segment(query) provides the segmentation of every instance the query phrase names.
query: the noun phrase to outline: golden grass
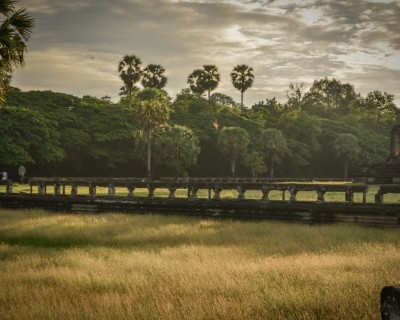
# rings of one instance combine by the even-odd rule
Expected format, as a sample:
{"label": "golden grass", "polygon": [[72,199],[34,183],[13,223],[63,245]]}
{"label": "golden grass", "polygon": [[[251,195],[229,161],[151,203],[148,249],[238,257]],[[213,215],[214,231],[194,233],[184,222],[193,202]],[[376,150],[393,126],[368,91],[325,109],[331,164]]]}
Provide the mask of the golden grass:
{"label": "golden grass", "polygon": [[400,284],[400,234],[398,229],[365,228],[354,226],[314,226],[266,222],[246,222],[173,216],[105,214],[101,215],[75,214],[55,214],[37,210],[27,211],[0,210],[0,319],[271,319],[379,319],[379,292],[384,285]]}

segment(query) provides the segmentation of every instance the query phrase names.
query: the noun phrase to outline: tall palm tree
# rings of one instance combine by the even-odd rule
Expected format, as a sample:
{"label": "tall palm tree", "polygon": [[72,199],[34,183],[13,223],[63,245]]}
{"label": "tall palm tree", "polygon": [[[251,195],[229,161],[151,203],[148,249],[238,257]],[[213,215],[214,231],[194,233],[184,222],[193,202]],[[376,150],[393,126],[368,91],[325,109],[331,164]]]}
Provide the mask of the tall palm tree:
{"label": "tall palm tree", "polygon": [[142,82],[143,87],[147,88],[151,88],[162,89],[164,88],[167,82],[167,77],[164,75],[165,71],[165,67],[164,69],[161,65],[153,64],[149,64],[143,71],[142,80],[141,84]]}
{"label": "tall palm tree", "polygon": [[204,65],[203,68],[204,69],[203,74],[203,85],[206,90],[207,90],[208,94],[208,100],[210,100],[210,92],[215,89],[216,89],[220,81],[220,75],[218,71],[218,68],[214,65]]}
{"label": "tall palm tree", "polygon": [[215,65],[204,65],[202,69],[195,69],[189,76],[187,81],[191,90],[193,93],[202,94],[206,91],[208,92],[208,99],[210,100],[210,94],[212,90],[216,89],[220,81],[220,75],[218,69]]}
{"label": "tall palm tree", "polygon": [[10,75],[14,67],[22,67],[24,64],[24,55],[27,50],[26,43],[29,39],[33,30],[34,25],[34,21],[26,11],[26,9],[17,9],[14,5],[18,2],[14,0],[0,0],[0,15],[3,19],[0,28],[0,102],[4,102],[5,98],[5,88]]}
{"label": "tall palm tree", "polygon": [[195,69],[188,77],[187,83],[189,84],[189,87],[192,92],[196,94],[202,95],[205,91],[205,89],[202,82],[203,74],[203,70],[201,69]]}
{"label": "tall palm tree", "polygon": [[140,81],[142,73],[141,67],[142,61],[137,56],[133,55],[125,55],[122,61],[119,62],[118,71],[120,73],[120,77],[124,84],[124,85],[121,89],[122,92],[126,92],[129,97],[129,106],[132,102],[132,94],[135,88],[135,84]]}
{"label": "tall palm tree", "polygon": [[241,106],[243,109],[243,95],[246,90],[251,87],[254,81],[254,79],[253,68],[252,68],[247,65],[243,64],[241,65],[237,65],[233,70],[231,74],[230,74],[233,86],[240,91],[241,95]]}
{"label": "tall palm tree", "polygon": [[287,141],[285,137],[280,130],[273,128],[267,128],[262,133],[262,137],[263,148],[266,153],[267,157],[270,161],[270,178],[274,178],[274,164],[280,162],[282,158],[289,150],[287,145]]}
{"label": "tall palm tree", "polygon": [[169,99],[163,91],[156,89],[145,89],[139,93],[134,110],[134,117],[137,123],[147,137],[147,175],[150,182],[152,179],[151,166],[152,152],[152,145],[153,131],[158,127],[164,126],[168,122],[171,104]]}

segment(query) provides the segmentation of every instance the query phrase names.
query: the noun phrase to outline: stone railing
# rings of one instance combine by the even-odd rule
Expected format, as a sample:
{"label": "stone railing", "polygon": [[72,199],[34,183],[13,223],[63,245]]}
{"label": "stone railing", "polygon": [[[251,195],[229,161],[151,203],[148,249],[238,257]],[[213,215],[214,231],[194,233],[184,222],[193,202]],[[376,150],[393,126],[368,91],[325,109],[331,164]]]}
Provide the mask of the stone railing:
{"label": "stone railing", "polygon": [[252,190],[261,191],[262,196],[259,200],[266,202],[271,201],[270,196],[270,191],[282,191],[282,196],[281,200],[286,200],[286,193],[289,193],[289,202],[298,202],[297,196],[298,192],[305,191],[315,192],[315,203],[325,203],[325,194],[328,192],[338,192],[344,194],[344,202],[350,203],[354,202],[354,193],[362,193],[362,202],[365,203],[368,186],[364,185],[348,184],[289,183],[271,183],[263,182],[231,181],[221,180],[213,181],[207,180],[201,181],[200,177],[195,181],[191,180],[183,181],[169,180],[148,182],[146,179],[132,178],[50,178],[46,177],[38,178],[31,178],[29,182],[31,194],[33,191],[33,187],[37,185],[37,194],[42,195],[47,194],[47,188],[52,186],[54,195],[66,195],[66,186],[70,186],[70,195],[78,195],[78,187],[87,187],[89,196],[95,196],[97,191],[97,187],[107,187],[109,196],[117,196],[116,188],[124,188],[128,191],[124,196],[134,197],[135,189],[144,188],[148,190],[147,198],[154,198],[156,189],[167,189],[169,192],[168,199],[175,199],[175,194],[178,189],[183,189],[187,190],[187,199],[192,200],[197,199],[199,190],[208,190],[208,199],[217,200],[221,200],[221,192],[224,190],[237,190],[237,200],[244,200],[246,197],[246,192]]}

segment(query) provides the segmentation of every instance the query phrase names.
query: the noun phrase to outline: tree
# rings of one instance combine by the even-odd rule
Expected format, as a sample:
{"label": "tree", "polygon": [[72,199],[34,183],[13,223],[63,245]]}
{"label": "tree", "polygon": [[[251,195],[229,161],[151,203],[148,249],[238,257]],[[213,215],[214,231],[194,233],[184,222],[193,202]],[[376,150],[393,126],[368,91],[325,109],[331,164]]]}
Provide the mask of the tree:
{"label": "tree", "polygon": [[287,141],[286,139],[280,130],[272,128],[268,129],[265,129],[262,134],[262,140],[263,148],[266,153],[267,157],[270,161],[270,177],[274,179],[274,163],[279,163],[284,155],[288,152]]}
{"label": "tree", "polygon": [[303,83],[299,84],[297,83],[295,84],[291,83],[288,90],[286,90],[286,96],[288,100],[287,101],[284,106],[285,106],[285,109],[293,111],[294,110],[301,110],[302,108],[304,92],[303,94],[303,88],[304,84]]}
{"label": "tree", "polygon": [[237,107],[236,104],[236,103],[233,98],[225,94],[220,93],[216,92],[211,95],[210,100],[215,102],[223,106],[232,107]]}
{"label": "tree", "polygon": [[167,126],[161,133],[158,138],[158,142],[156,146],[156,153],[160,156],[158,162],[163,164],[167,167],[171,168],[177,176],[182,175],[188,175],[186,170],[196,164],[198,155],[200,151],[199,141],[192,131],[192,130],[183,126],[175,125],[173,126]]}
{"label": "tree", "polygon": [[339,133],[333,142],[332,146],[335,156],[343,161],[344,169],[344,178],[346,179],[348,176],[348,166],[351,161],[357,160],[361,152],[361,147],[360,149],[359,141],[356,136],[350,133]]}
{"label": "tree", "polygon": [[188,76],[188,80],[187,82],[192,92],[201,95],[206,91],[208,92],[208,99],[210,99],[210,95],[212,90],[216,89],[219,83],[220,79],[220,75],[218,69],[215,65],[204,65],[202,69],[196,69]]}
{"label": "tree", "polygon": [[132,94],[135,89],[135,84],[140,81],[142,73],[141,67],[141,63],[142,63],[140,59],[134,55],[125,55],[122,61],[119,62],[118,71],[120,73],[119,75],[124,84],[124,86],[120,89],[122,95],[129,95],[129,105],[133,104],[132,103]]}
{"label": "tree", "polygon": [[134,118],[146,137],[147,137],[147,176],[150,182],[152,179],[151,165],[152,153],[152,132],[158,127],[164,126],[168,120],[171,107],[170,101],[166,95],[165,92],[157,89],[146,89],[138,94],[137,101],[134,110]]}
{"label": "tree", "polygon": [[0,26],[0,102],[5,102],[5,91],[10,78],[10,75],[15,67],[22,67],[24,64],[24,56],[27,49],[26,43],[29,39],[33,30],[34,25],[34,21],[26,11],[26,9],[17,9],[15,5],[17,1],[13,0],[2,0],[0,3],[0,15],[4,19]]}
{"label": "tree", "polygon": [[255,151],[250,152],[244,155],[243,160],[245,166],[250,169],[253,179],[257,178],[257,174],[263,173],[267,171],[267,168],[264,162],[264,160],[262,156],[259,152]]}
{"label": "tree", "polygon": [[251,87],[254,81],[254,79],[253,68],[252,68],[247,65],[243,64],[241,65],[237,65],[233,70],[231,74],[230,74],[233,86],[240,91],[241,95],[241,107],[243,110],[243,95],[246,90]]}
{"label": "tree", "polygon": [[248,145],[250,141],[247,131],[239,127],[224,127],[220,132],[218,138],[218,146],[223,154],[227,155],[230,159],[231,169],[231,173],[234,178],[235,175],[236,161],[245,154]]}
{"label": "tree", "polygon": [[347,114],[350,109],[349,107],[352,101],[358,98],[358,95],[355,93],[354,86],[348,83],[343,84],[334,78],[330,79],[326,77],[319,80],[315,80],[312,86],[304,96],[303,103],[304,109],[315,114],[326,115],[337,113],[338,114]]}
{"label": "tree", "polygon": [[161,65],[153,64],[149,64],[143,71],[142,80],[141,84],[142,82],[143,87],[147,88],[151,88],[162,89],[166,86],[167,81],[167,77],[164,75],[165,71],[165,70]]}

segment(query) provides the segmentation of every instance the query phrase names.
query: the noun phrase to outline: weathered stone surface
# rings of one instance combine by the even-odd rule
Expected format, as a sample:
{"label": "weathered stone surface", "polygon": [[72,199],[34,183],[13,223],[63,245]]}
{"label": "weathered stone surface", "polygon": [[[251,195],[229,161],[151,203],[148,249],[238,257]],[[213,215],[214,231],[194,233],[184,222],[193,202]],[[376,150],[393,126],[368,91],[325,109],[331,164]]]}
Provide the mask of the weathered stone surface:
{"label": "weathered stone surface", "polygon": [[386,286],[381,291],[381,320],[400,320],[400,287]]}

